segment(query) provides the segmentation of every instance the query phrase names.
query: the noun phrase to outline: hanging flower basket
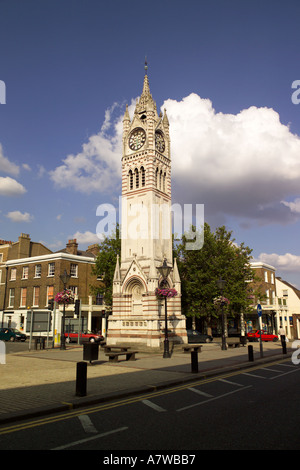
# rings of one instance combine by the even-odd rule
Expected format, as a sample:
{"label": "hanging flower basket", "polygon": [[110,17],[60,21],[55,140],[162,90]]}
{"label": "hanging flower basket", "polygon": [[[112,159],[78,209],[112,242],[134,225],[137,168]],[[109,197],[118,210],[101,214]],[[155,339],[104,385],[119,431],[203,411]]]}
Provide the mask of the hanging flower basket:
{"label": "hanging flower basket", "polygon": [[156,296],[160,299],[168,297],[169,298],[174,297],[178,294],[177,293],[176,289],[172,288],[165,288],[159,289],[161,288],[156,288],[155,293]]}
{"label": "hanging flower basket", "polygon": [[54,300],[59,304],[69,304],[74,302],[74,295],[72,291],[67,289],[63,291],[58,293],[57,293]]}
{"label": "hanging flower basket", "polygon": [[227,297],[220,296],[216,298],[213,301],[214,305],[216,306],[229,305],[230,303],[229,299],[225,298]]}

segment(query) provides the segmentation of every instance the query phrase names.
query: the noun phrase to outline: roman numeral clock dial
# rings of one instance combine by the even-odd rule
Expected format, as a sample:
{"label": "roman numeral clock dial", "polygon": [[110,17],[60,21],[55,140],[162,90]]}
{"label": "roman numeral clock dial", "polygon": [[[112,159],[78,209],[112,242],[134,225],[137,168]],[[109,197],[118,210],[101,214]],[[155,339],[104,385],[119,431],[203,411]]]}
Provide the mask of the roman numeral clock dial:
{"label": "roman numeral clock dial", "polygon": [[129,142],[129,148],[132,150],[139,150],[144,144],[146,140],[146,135],[145,131],[141,128],[136,128],[130,133],[128,144]]}

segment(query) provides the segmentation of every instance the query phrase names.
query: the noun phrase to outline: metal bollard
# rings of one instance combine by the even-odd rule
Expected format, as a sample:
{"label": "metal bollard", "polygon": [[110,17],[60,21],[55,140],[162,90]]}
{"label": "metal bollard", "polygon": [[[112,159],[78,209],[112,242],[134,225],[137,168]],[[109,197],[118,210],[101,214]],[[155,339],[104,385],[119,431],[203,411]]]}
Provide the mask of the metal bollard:
{"label": "metal bollard", "polygon": [[76,376],[76,396],[82,397],[87,395],[87,363],[85,362],[79,362],[77,363]]}
{"label": "metal bollard", "polygon": [[283,354],[287,354],[286,341],[284,341],[286,340],[282,341],[282,352]]}
{"label": "metal bollard", "polygon": [[198,352],[196,351],[191,351],[191,371],[197,373],[198,371]]}
{"label": "metal bollard", "polygon": [[253,350],[253,346],[251,345],[249,345],[248,348],[248,357],[249,361],[253,362],[254,360]]}

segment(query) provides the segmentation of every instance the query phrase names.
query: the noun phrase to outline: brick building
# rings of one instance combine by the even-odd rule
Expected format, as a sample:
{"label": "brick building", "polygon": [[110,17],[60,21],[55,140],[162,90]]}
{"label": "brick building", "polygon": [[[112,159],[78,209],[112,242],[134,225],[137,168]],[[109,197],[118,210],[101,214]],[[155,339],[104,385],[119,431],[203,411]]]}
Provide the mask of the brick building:
{"label": "brick building", "polygon": [[[66,287],[74,292],[75,299],[81,300],[81,313],[84,329],[91,330],[101,330],[102,317],[105,310],[101,298],[96,298],[90,294],[90,287],[99,285],[101,281],[92,274],[92,267],[95,263],[97,245],[90,246],[87,251],[79,251],[76,239],[67,241],[66,248],[54,253],[40,243],[32,242],[29,235],[22,233],[17,242],[8,242],[0,244],[0,305],[1,325],[14,327],[25,331],[28,311],[32,309],[37,312],[44,312],[48,310],[49,300],[53,299],[58,292],[62,291],[64,287],[60,276],[66,270],[70,277]],[[74,303],[66,307],[66,325],[74,324]],[[57,319],[55,323],[58,336],[62,307],[56,306]]]}

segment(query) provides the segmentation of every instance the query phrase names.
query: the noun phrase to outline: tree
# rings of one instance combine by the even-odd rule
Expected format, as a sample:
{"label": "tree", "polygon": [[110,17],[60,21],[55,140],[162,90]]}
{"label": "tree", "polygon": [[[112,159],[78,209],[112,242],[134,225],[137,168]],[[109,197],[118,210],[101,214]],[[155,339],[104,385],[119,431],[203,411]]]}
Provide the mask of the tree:
{"label": "tree", "polygon": [[[181,241],[175,249],[175,254],[178,259],[178,264],[182,285],[182,309],[186,316],[203,317],[216,316],[220,313],[214,304],[214,299],[220,295],[217,283],[218,279],[223,278],[226,282],[223,295],[230,300],[229,310],[232,315],[242,312],[246,313],[249,309],[252,301],[249,296],[248,284],[253,278],[253,272],[250,266],[251,249],[243,244],[238,246],[232,238],[232,233],[223,226],[216,229],[215,233],[212,232],[209,225],[204,223],[204,243],[201,250],[186,250],[188,235],[184,235]],[[192,234],[196,229],[192,227]]]}
{"label": "tree", "polygon": [[99,245],[99,253],[96,259],[95,265],[93,268],[93,273],[98,277],[102,278],[103,282],[101,287],[91,287],[91,290],[94,295],[98,294],[102,294],[105,302],[106,306],[112,306],[112,296],[114,272],[116,267],[117,255],[121,256],[120,255],[121,251],[121,244],[119,224],[117,224],[114,232],[110,236],[105,238]]}

